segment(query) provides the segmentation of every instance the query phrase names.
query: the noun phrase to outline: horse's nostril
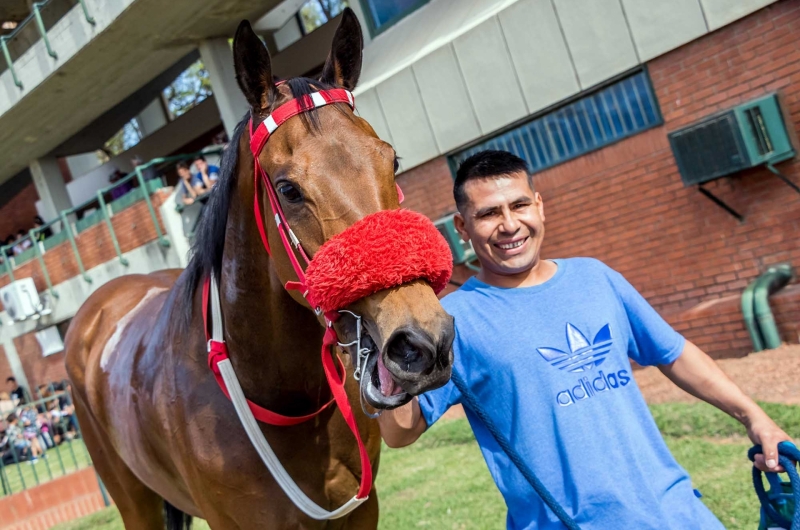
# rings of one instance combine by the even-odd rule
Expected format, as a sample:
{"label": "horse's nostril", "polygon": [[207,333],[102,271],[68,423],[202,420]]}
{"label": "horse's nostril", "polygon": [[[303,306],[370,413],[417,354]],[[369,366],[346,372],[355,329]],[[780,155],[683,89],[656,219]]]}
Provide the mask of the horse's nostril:
{"label": "horse's nostril", "polygon": [[388,358],[395,363],[403,370],[410,372],[422,372],[428,369],[432,363],[434,356],[435,348],[433,343],[425,333],[412,329],[396,331],[388,342],[386,350]]}

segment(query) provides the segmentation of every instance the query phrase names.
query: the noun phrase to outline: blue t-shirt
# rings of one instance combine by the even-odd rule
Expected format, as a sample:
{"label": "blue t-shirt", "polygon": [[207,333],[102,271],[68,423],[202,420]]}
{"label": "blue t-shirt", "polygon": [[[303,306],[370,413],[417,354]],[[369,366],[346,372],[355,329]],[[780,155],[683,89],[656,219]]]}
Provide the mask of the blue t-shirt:
{"label": "blue t-shirt", "polygon": [[[633,378],[629,358],[642,365],[666,364],[678,359],[686,343],[621,275],[593,258],[555,260],[558,270],[548,282],[532,287],[506,289],[490,286],[474,278],[441,301],[445,310],[455,317],[454,370],[461,376],[513,445],[556,499],[584,530],[617,528],[673,530],[725,528],[693,493],[691,479],[670,453]],[[563,529],[475,414],[465,410],[489,469],[508,506],[507,525],[508,529]],[[450,406],[461,402],[460,393],[451,381],[441,388],[420,396],[419,403],[427,425],[433,425]]]}
{"label": "blue t-shirt", "polygon": [[[207,165],[207,172],[209,180],[213,182],[214,181],[218,180],[220,172],[219,167],[212,165]],[[203,173],[199,172],[193,174],[192,179],[192,185],[204,185],[202,174]]]}

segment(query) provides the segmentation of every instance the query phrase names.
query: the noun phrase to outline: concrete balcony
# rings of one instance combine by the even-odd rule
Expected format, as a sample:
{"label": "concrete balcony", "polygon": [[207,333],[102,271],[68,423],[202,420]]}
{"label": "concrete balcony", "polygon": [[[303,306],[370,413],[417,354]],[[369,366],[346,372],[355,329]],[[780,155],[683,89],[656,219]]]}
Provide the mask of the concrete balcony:
{"label": "concrete balcony", "polygon": [[231,36],[242,19],[256,19],[277,4],[278,0],[175,0],[168,2],[153,0],[53,0],[41,9],[46,38],[41,37],[37,21],[28,22],[19,33],[23,42],[7,41],[12,67],[0,72],[0,184],[25,168],[31,160],[52,154],[56,148],[190,53],[204,40]]}

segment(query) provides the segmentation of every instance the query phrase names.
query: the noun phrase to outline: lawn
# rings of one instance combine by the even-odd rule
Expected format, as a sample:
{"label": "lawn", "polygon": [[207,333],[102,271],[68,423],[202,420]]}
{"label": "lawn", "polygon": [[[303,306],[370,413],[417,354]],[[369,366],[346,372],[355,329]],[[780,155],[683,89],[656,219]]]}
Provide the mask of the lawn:
{"label": "lawn", "polygon": [[[444,529],[483,529],[504,528],[505,506],[488,473],[466,420],[440,421],[414,445],[398,450],[384,448],[377,484],[381,502],[381,530],[407,530],[419,528]],[[758,526],[758,504],[751,486],[750,465],[745,456],[750,445],[739,424],[706,404],[671,403],[651,406],[651,410],[671,450],[679,462],[691,474],[695,487],[704,493],[703,500],[730,530],[751,530]],[[115,510],[111,508],[81,520],[55,527],[59,530],[122,530],[122,524]],[[761,404],[793,438],[800,439],[800,406]],[[201,520],[193,528],[200,530],[209,528]]]}
{"label": "lawn", "polygon": [[25,462],[7,465],[0,468],[0,473],[5,484],[0,483],[0,499],[6,492],[2,486],[9,487],[11,492],[16,493],[23,490],[23,484],[28,488],[32,487],[39,483],[46,482],[90,465],[90,458],[83,443],[79,438],[70,442],[66,441],[60,445],[46,452],[47,458],[39,458],[36,464]]}

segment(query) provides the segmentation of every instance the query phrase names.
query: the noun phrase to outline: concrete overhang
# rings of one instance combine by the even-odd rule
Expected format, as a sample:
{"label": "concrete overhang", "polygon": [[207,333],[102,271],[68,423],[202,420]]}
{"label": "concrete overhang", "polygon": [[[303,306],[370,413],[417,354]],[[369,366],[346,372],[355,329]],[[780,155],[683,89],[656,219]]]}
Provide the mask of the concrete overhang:
{"label": "concrete overhang", "polygon": [[[98,0],[86,0],[96,24],[92,26],[85,21],[80,5],[76,6],[47,33],[59,59],[50,58],[41,39],[14,64],[24,89],[16,87],[8,70],[0,74],[0,185],[26,167],[29,161],[49,154],[95,120],[140,89],[195,49],[200,41],[220,37],[231,37],[241,19],[256,20],[277,4],[278,0]],[[103,10],[92,8],[99,5],[106,6]]]}

